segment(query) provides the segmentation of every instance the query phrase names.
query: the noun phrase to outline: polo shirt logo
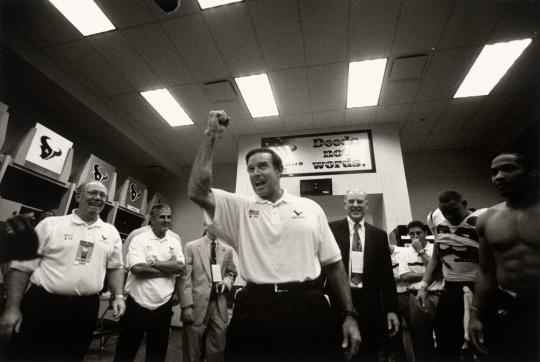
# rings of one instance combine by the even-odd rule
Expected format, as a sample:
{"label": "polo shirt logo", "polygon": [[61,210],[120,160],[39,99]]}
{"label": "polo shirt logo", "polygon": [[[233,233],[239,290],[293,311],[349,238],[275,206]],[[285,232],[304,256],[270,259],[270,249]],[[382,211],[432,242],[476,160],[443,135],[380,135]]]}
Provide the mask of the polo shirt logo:
{"label": "polo shirt logo", "polygon": [[305,216],[302,215],[303,212],[302,211],[298,211],[293,209],[293,216],[292,214],[291,219],[305,219]]}
{"label": "polo shirt logo", "polygon": [[258,210],[248,210],[248,216],[249,218],[253,218],[258,219],[259,217],[260,211]]}
{"label": "polo shirt logo", "polygon": [[73,234],[64,234],[64,240],[73,240]]}

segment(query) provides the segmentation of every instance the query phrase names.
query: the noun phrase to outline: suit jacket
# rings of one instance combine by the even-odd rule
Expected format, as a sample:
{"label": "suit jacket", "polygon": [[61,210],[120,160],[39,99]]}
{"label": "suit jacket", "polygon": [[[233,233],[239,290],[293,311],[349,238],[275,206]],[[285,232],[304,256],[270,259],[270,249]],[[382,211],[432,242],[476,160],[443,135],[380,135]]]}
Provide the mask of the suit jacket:
{"label": "suit jacket", "polygon": [[[180,276],[179,283],[180,302],[182,307],[193,305],[194,311],[194,324],[198,325],[202,323],[207,313],[212,283],[210,261],[210,248],[204,236],[203,238],[192,241],[186,244],[185,251],[186,266]],[[233,249],[221,241],[216,245],[216,261],[221,267],[222,279],[230,278],[230,285],[231,287],[237,274],[236,267],[233,261]],[[227,306],[227,299],[225,294],[218,294],[217,301],[219,313],[225,323],[228,319]]]}
{"label": "suit jacket", "polygon": [[[392,266],[387,234],[382,230],[365,222],[364,225],[365,229],[364,254],[363,290],[380,296],[384,309],[385,314],[398,311],[398,301]],[[333,221],[329,225],[341,251],[342,259],[348,276],[349,274],[350,232],[347,218],[341,220]]]}

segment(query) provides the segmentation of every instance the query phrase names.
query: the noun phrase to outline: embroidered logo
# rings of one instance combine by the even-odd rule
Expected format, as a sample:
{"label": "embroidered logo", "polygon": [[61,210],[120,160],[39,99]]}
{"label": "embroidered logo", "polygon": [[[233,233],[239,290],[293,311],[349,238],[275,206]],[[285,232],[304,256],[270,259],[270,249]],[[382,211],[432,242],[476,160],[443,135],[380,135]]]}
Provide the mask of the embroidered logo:
{"label": "embroidered logo", "polygon": [[260,211],[258,210],[248,210],[248,216],[249,218],[253,218],[258,219],[259,217]]}
{"label": "embroidered logo", "polygon": [[292,214],[291,219],[305,219],[305,216],[302,215],[303,212],[302,211],[298,211],[293,209],[293,216]]}
{"label": "embroidered logo", "polygon": [[64,234],[64,240],[73,240],[73,234]]}

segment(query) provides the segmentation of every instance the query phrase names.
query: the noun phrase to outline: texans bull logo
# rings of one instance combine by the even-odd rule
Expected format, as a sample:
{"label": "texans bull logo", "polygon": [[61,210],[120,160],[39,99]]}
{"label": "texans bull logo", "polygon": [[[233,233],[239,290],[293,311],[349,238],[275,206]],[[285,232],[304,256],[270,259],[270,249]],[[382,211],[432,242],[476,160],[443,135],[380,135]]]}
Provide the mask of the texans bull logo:
{"label": "texans bull logo", "polygon": [[130,199],[131,201],[135,201],[136,200],[142,196],[142,193],[136,190],[135,185],[136,184],[130,184]]}
{"label": "texans bull logo", "polygon": [[93,168],[94,170],[93,175],[94,173],[94,178],[95,180],[103,183],[107,181],[109,178],[108,174],[106,172],[104,176],[99,170],[101,166],[98,164],[94,164]]}
{"label": "texans bull logo", "polygon": [[41,143],[40,148],[41,148],[41,152],[40,157],[45,160],[48,160],[56,156],[60,156],[62,155],[62,151],[60,149],[56,151],[54,151],[47,141],[51,138],[47,136],[42,136],[40,139]]}

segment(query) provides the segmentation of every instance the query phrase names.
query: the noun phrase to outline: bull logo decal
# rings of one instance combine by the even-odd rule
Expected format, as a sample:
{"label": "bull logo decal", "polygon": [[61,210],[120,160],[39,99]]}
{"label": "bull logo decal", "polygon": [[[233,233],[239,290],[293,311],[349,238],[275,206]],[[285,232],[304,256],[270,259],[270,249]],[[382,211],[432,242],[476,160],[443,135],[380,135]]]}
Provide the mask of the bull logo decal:
{"label": "bull logo decal", "polygon": [[133,184],[130,184],[130,199],[131,201],[135,201],[136,200],[142,196],[142,194],[141,192],[136,190],[135,184],[131,183]]}
{"label": "bull logo decal", "polygon": [[56,151],[53,150],[47,141],[51,138],[47,136],[42,136],[40,139],[41,143],[40,148],[41,148],[41,152],[40,157],[45,160],[48,160],[56,156],[60,156],[62,155],[62,151],[60,149]]}
{"label": "bull logo decal", "polygon": [[94,178],[95,180],[103,183],[107,181],[109,178],[108,174],[106,173],[103,175],[99,170],[101,166],[98,164],[94,164],[93,168],[94,170],[93,175],[94,173]]}

